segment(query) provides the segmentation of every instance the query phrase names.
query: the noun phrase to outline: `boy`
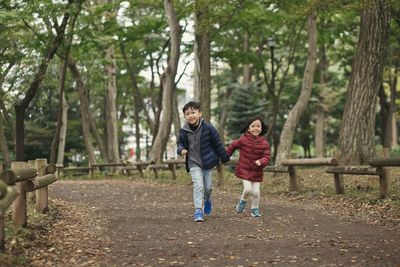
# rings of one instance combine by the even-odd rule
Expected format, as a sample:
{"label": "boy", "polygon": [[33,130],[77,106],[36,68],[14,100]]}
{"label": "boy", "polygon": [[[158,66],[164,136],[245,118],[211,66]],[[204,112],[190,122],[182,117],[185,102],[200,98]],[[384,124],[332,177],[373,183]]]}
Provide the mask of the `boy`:
{"label": "boy", "polygon": [[212,208],[211,196],[212,190],[212,168],[219,164],[220,157],[222,162],[229,162],[229,157],[222,143],[219,135],[216,129],[209,123],[202,119],[202,113],[200,104],[196,102],[188,102],[183,108],[183,113],[187,122],[179,131],[179,136],[177,142],[177,153],[182,156],[186,156],[186,170],[191,174],[193,185],[193,196],[195,212],[194,217],[194,222],[200,222],[204,221],[203,214],[203,205],[204,207],[204,214],[210,215]]}

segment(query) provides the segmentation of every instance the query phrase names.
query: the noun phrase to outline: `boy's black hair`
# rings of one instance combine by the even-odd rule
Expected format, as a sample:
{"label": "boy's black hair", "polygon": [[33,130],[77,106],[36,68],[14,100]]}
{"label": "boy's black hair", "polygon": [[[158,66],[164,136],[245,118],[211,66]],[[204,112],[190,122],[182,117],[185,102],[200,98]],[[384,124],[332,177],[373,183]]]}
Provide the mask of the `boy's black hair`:
{"label": "boy's black hair", "polygon": [[245,127],[239,132],[241,133],[245,133],[248,129],[251,123],[252,124],[254,121],[259,120],[261,123],[261,131],[260,135],[263,135],[267,133],[268,129],[267,125],[263,122],[262,118],[258,116],[253,116],[255,117],[250,118],[247,122]]}
{"label": "boy's black hair", "polygon": [[184,114],[186,110],[190,109],[197,110],[201,111],[201,107],[200,103],[192,101],[191,101],[187,103],[186,103],[183,108],[183,112]]}

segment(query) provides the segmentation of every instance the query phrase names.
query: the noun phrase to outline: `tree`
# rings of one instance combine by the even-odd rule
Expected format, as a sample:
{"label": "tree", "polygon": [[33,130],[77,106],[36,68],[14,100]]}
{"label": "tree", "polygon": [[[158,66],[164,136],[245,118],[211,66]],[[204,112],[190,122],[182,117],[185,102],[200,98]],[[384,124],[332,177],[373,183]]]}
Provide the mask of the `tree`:
{"label": "tree", "polygon": [[303,82],[300,95],[297,102],[293,108],[290,112],[288,117],[284,125],[280,138],[275,165],[280,165],[282,160],[288,157],[292,147],[295,131],[298,124],[303,113],[307,106],[312,89],[315,68],[316,66],[317,44],[317,20],[315,12],[311,12],[313,13],[309,15],[307,28],[308,34],[308,56],[306,66],[305,66]]}
{"label": "tree", "polygon": [[389,25],[390,19],[390,7],[388,1],[384,0],[373,0],[364,6],[361,13],[360,32],[350,80],[348,85],[347,94],[340,132],[338,146],[338,150],[336,156],[342,164],[360,164],[367,163],[369,159],[373,156],[374,148],[376,102],[379,89],[381,85],[385,56],[388,44]]}
{"label": "tree", "polygon": [[[34,78],[29,87],[25,95],[21,101],[15,104],[16,124],[16,161],[24,161],[24,147],[25,131],[24,122],[26,110],[30,103],[34,97],[40,85],[43,80],[45,74],[49,63],[55,54],[58,48],[64,39],[64,35],[68,20],[70,16],[69,7],[75,3],[75,1],[69,0],[66,8],[67,12],[65,12],[62,21],[59,26],[57,20],[53,21],[56,32],[57,33],[51,44],[42,59]],[[79,0],[78,2],[79,6],[80,4]]]}
{"label": "tree", "polygon": [[195,64],[194,75],[194,98],[201,103],[203,112],[203,118],[208,121],[210,120],[211,116],[211,83],[210,50],[210,39],[209,34],[206,23],[209,10],[209,6],[204,4],[202,0],[195,0],[195,15],[194,13],[195,34],[194,49],[195,55],[194,60]]}
{"label": "tree", "polygon": [[151,159],[156,162],[160,162],[162,159],[162,154],[164,151],[170,134],[173,115],[173,102],[175,91],[175,82],[174,80],[177,72],[177,68],[180,54],[180,29],[178,20],[175,11],[172,0],[164,0],[165,11],[170,29],[170,53],[167,67],[161,77],[161,84],[163,92],[162,97],[162,111],[158,133],[154,140],[151,152]]}
{"label": "tree", "polygon": [[234,139],[238,138],[241,134],[240,131],[246,124],[249,119],[254,116],[260,116],[263,114],[265,103],[265,101],[262,101],[260,88],[254,83],[248,86],[236,85],[235,89],[232,93],[229,104],[231,112],[227,120],[227,125],[228,136]]}

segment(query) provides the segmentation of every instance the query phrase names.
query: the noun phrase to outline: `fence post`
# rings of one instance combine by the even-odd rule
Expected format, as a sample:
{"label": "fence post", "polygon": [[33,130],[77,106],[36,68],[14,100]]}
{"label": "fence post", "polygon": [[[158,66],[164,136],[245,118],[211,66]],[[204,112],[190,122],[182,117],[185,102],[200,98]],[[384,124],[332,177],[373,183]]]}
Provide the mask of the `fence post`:
{"label": "fence post", "polygon": [[[26,227],[27,225],[27,204],[26,193],[22,186],[22,182],[17,182],[16,185],[17,191],[19,191],[19,194],[14,201],[13,208],[13,219],[15,224],[19,226]],[[28,164],[25,162],[12,162],[11,165],[11,169],[20,169],[27,168]]]}
{"label": "fence post", "polygon": [[289,191],[297,191],[298,189],[297,176],[295,166],[291,165],[288,166],[289,176]]}
{"label": "fence post", "polygon": [[343,178],[342,174],[336,173],[334,173],[334,183],[336,194],[343,194],[344,192]]}
{"label": "fence post", "polygon": [[[36,190],[36,211],[42,213],[47,213],[48,211],[48,186],[46,186]],[[46,174],[47,159],[36,159],[35,162],[35,166],[38,171],[38,176],[40,177],[46,175],[47,173]]]}
{"label": "fence post", "polygon": [[[389,183],[390,173],[389,169],[381,166],[378,166],[376,170],[383,174],[381,174],[379,175],[380,193],[380,197],[382,198],[386,198],[388,195],[389,187]],[[388,148],[383,148],[381,154],[382,154],[382,158],[388,158],[390,154],[390,152]]]}
{"label": "fence post", "polygon": [[175,163],[168,163],[168,166],[172,173],[173,179],[174,180],[176,180],[176,167]]}
{"label": "fence post", "polygon": [[[33,192],[27,192],[27,201],[30,203],[34,203],[36,200],[36,194],[33,190]],[[35,160],[28,160],[28,167],[34,168],[38,169],[37,168],[35,164]]]}

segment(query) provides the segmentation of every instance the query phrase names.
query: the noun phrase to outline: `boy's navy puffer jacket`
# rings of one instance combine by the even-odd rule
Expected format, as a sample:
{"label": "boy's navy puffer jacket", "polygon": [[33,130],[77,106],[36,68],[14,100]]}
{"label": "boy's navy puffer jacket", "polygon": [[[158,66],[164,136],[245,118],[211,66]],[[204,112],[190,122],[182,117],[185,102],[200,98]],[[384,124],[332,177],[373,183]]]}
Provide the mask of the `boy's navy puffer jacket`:
{"label": "boy's navy puffer jacket", "polygon": [[[224,146],[216,129],[209,123],[203,120],[201,126],[200,151],[202,163],[205,170],[211,169],[217,165],[218,165],[220,158],[223,163],[229,161],[229,156],[226,151]],[[187,131],[182,128],[179,131],[179,136],[177,142],[177,151],[178,155],[181,155],[181,151],[184,149],[188,150],[188,144]],[[188,159],[186,156],[186,169],[189,173],[188,163]]]}

